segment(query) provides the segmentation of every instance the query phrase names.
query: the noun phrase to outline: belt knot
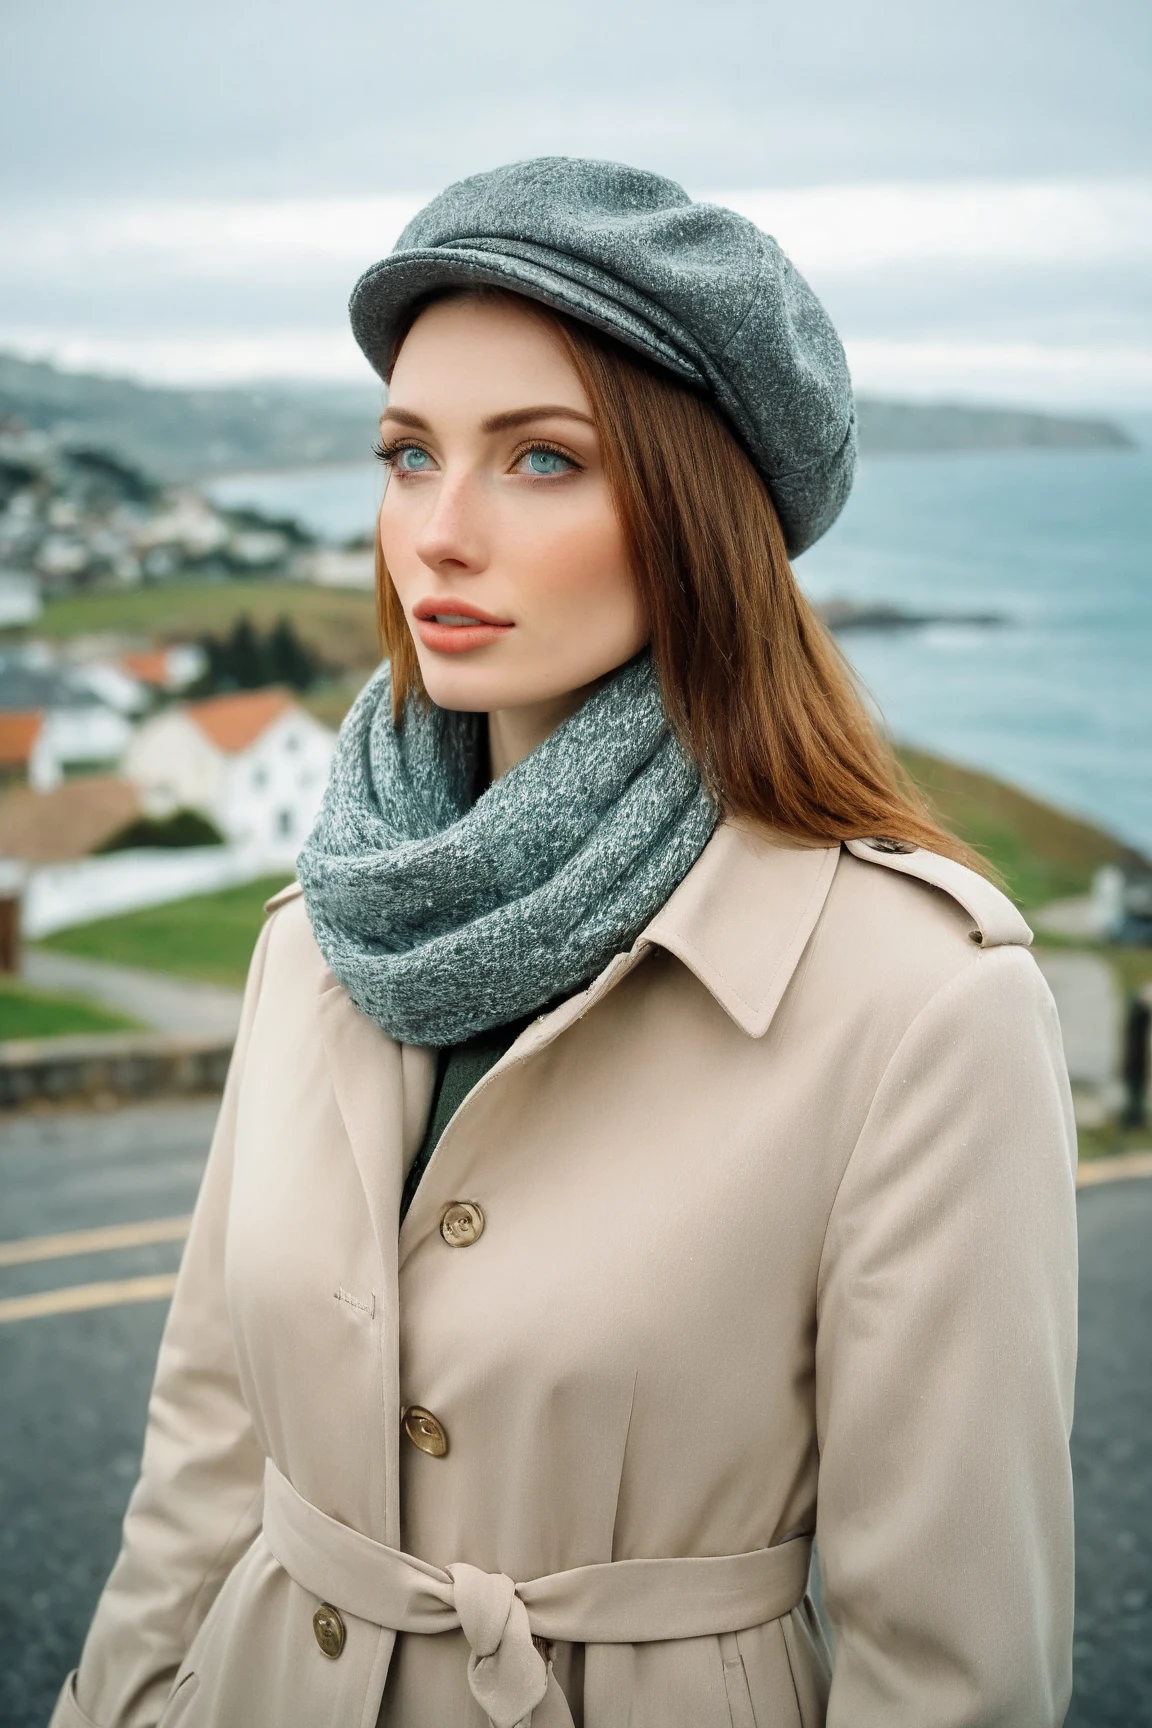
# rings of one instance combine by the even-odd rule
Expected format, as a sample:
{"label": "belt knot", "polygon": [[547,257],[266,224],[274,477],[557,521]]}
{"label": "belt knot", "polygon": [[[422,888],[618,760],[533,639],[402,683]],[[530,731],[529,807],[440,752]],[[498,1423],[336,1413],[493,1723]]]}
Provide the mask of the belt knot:
{"label": "belt knot", "polygon": [[489,1573],[466,1563],[455,1563],[445,1568],[453,1581],[455,1609],[469,1647],[468,1678],[471,1691],[495,1728],[527,1728],[534,1709],[541,1703],[548,1688],[548,1667],[533,1644],[527,1608],[518,1595],[513,1580],[503,1573]]}

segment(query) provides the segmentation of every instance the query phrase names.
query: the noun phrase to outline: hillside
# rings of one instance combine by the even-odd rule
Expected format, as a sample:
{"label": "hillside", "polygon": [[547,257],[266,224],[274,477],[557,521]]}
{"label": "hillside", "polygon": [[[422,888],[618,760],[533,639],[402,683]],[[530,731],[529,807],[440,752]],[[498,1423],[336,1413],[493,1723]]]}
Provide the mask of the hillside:
{"label": "hillside", "polygon": [[914,404],[863,397],[857,400],[861,454],[869,455],[1039,448],[1045,449],[1132,448],[1135,442],[1127,432],[1109,420],[1071,417],[1020,410],[944,404]]}
{"label": "hillside", "polygon": [[380,653],[372,594],[272,578],[240,578],[224,582],[176,581],[70,595],[51,599],[36,627],[37,635],[62,644],[83,637],[122,638],[140,643],[197,641],[207,634],[223,636],[244,616],[264,634],[282,617],[290,618],[297,635],[326,665],[340,670],[365,673],[379,662]]}
{"label": "hillside", "polygon": [[[185,390],[145,386],[125,379],[63,371],[48,364],[0,354],[0,419],[109,451],[167,482],[248,469],[267,469],[368,460],[382,389],[367,378],[362,385],[268,385],[263,387]],[[863,455],[1024,448],[1121,448],[1133,443],[1127,433],[1109,421],[1070,418],[1012,410],[892,402],[863,397],[858,404]]]}
{"label": "hillside", "polygon": [[189,390],[145,386],[126,379],[62,371],[50,365],[0,354],[0,425],[7,421],[112,452],[165,482],[253,468],[275,468],[367,460],[379,410],[379,390],[367,382],[362,386],[290,386]]}
{"label": "hillside", "polygon": [[942,823],[981,853],[999,872],[1009,893],[1021,906],[1035,907],[1057,899],[1086,893],[1099,866],[1131,859],[1135,855],[1113,836],[1084,820],[1068,814],[992,776],[906,746],[899,750],[905,769],[930,802]]}

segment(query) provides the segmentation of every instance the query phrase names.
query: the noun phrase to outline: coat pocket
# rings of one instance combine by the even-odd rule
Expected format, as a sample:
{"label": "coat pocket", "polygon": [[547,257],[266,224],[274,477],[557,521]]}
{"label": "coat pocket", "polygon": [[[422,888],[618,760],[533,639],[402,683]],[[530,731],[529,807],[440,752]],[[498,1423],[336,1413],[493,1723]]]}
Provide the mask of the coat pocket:
{"label": "coat pocket", "polygon": [[733,1728],[799,1728],[823,1728],[825,1712],[812,1676],[806,1670],[803,1651],[792,1649],[791,1622],[803,1610],[797,1610],[791,1615],[724,1636],[720,1641]]}
{"label": "coat pocket", "polygon": [[178,1682],[171,1693],[157,1724],[157,1728],[178,1728],[178,1724],[183,1721],[199,1688],[199,1676],[194,1672],[187,1672]]}
{"label": "coat pocket", "polygon": [[757,1728],[746,1672],[735,1633],[721,1634],[719,1641],[725,1687],[732,1728]]}

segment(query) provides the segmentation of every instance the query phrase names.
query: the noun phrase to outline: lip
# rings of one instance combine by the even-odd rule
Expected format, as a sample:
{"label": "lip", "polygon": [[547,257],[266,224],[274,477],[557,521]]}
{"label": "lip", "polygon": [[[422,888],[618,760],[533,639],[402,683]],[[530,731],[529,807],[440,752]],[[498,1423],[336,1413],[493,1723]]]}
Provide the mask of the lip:
{"label": "lip", "polygon": [[425,597],[414,606],[413,615],[418,621],[434,621],[437,616],[450,615],[470,617],[480,624],[510,628],[512,623],[487,612],[472,603],[463,601],[451,596]]}
{"label": "lip", "polygon": [[[494,617],[472,603],[459,600],[451,596],[422,598],[412,610],[420,640],[431,650],[444,653],[463,653],[492,643],[515,627],[511,622]],[[474,623],[445,625],[437,622],[437,618],[447,615],[472,619]]]}

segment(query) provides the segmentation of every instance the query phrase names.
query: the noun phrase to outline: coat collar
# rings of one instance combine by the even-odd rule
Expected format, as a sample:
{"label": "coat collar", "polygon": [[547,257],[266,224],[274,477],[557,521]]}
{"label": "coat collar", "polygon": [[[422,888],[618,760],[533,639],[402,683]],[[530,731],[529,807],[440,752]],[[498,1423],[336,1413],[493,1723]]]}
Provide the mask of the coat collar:
{"label": "coat collar", "polygon": [[727,1013],[752,1038],[764,1036],[825,904],[839,858],[840,847],[801,847],[783,844],[743,821],[722,821],[700,858],[642,934],[639,942],[662,947],[689,968]]}
{"label": "coat collar", "polygon": [[633,969],[653,947],[662,948],[686,965],[745,1034],[757,1039],[765,1034],[822,911],[840,856],[840,846],[803,848],[781,842],[749,824],[728,819],[720,823],[709,843],[674,893],[637,938],[629,952],[616,955],[592,983],[534,1022],[491,1070],[535,1054],[587,1011]]}
{"label": "coat collar", "polygon": [[[618,983],[652,947],[661,947],[688,967],[736,1024],[753,1039],[765,1034],[823,908],[838,862],[839,848],[804,848],[782,844],[746,823],[723,821],[688,874],[626,954],[617,955],[590,986],[532,1024],[500,1062],[529,1055],[555,1037]],[[359,1011],[327,967],[322,967],[319,994],[320,1022],[337,1100],[383,1236],[397,1196],[381,1194],[378,1175],[379,1137],[397,1093],[392,1064],[399,1060],[403,1105],[402,1150],[395,1162],[398,1181],[418,1142],[434,1077],[434,1052],[397,1047],[377,1025]]]}

